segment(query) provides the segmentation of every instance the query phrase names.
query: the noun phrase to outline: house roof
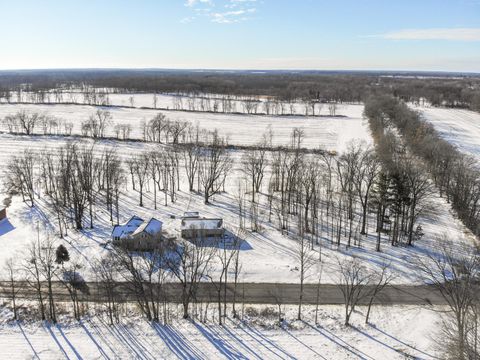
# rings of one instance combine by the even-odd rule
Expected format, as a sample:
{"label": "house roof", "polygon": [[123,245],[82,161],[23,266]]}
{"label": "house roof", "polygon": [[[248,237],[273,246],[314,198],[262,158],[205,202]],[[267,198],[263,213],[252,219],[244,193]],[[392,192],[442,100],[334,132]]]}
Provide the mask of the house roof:
{"label": "house roof", "polygon": [[191,211],[187,212],[184,212],[184,213],[183,217],[186,218],[199,218],[199,212],[195,211]]}
{"label": "house roof", "polygon": [[115,225],[112,231],[112,236],[115,237],[121,237],[129,235],[133,233],[144,221],[144,220],[139,217],[135,215],[134,214],[125,224],[121,225]]}
{"label": "house roof", "polygon": [[149,218],[151,219],[147,222],[143,222],[132,234],[132,235],[136,235],[140,233],[145,232],[151,235],[152,235],[156,234],[162,230],[162,222],[154,218]]}
{"label": "house roof", "polygon": [[219,218],[183,218],[181,224],[181,230],[197,229],[210,230],[220,229],[223,224],[223,220]]}

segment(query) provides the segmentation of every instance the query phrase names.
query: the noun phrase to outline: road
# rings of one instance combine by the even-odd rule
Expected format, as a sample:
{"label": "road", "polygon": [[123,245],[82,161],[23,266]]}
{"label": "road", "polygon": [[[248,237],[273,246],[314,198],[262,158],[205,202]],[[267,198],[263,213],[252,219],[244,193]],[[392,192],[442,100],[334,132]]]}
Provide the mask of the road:
{"label": "road", "polygon": [[[300,284],[268,283],[238,283],[236,295],[237,302],[264,304],[297,304],[299,299]],[[388,285],[378,296],[375,303],[384,305],[407,304],[422,305],[426,304],[439,305],[446,305],[445,301],[439,292],[429,285]],[[321,284],[318,293],[319,304],[344,304],[342,292],[337,285]],[[211,283],[200,283],[197,295],[197,302],[214,302],[217,298],[216,286]],[[81,297],[88,301],[103,301],[106,295],[105,286],[100,283],[88,283],[89,295],[81,294]],[[181,302],[181,285],[177,283],[169,283],[163,285],[162,289],[166,295],[167,301],[172,302]],[[127,283],[118,282],[116,288],[118,301],[135,301],[135,294],[130,290]],[[317,284],[304,284],[303,304],[315,304],[317,300]],[[17,297],[21,298],[36,299],[35,291],[25,283],[17,282],[19,289]],[[69,293],[61,283],[55,282],[53,288],[55,298],[60,301],[69,301]],[[0,297],[9,298],[10,285],[5,282],[0,282]],[[234,284],[227,284],[227,301],[232,303],[234,295]],[[46,293],[46,283],[44,287]]]}

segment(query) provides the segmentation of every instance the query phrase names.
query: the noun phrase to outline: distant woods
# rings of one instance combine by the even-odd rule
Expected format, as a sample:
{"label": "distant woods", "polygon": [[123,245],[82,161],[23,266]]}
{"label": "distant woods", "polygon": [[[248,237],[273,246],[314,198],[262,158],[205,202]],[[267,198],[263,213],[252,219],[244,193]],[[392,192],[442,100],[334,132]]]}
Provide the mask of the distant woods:
{"label": "distant woods", "polygon": [[[389,94],[408,102],[420,103],[425,101],[435,106],[459,107],[480,110],[480,78],[475,76],[455,76],[442,74],[419,76],[412,74],[348,73],[296,72],[266,72],[262,73],[244,72],[229,73],[146,70],[105,70],[99,71],[87,70],[67,71],[52,70],[52,71],[0,72],[0,97],[9,101],[17,91],[32,92],[35,96],[27,102],[41,102],[49,91],[55,92],[56,102],[65,102],[59,89],[100,89],[100,91],[89,92],[86,99],[81,99],[82,103],[101,105],[107,105],[106,96],[109,92],[134,93],[179,94],[197,96],[204,94],[222,94],[232,98],[253,98],[261,96],[285,103],[316,101],[326,103],[356,103],[364,101],[371,95]],[[73,103],[80,102],[80,98],[70,99]],[[236,109],[240,112],[251,113],[246,109]],[[246,105],[253,110],[255,102]],[[152,98],[152,107],[156,108],[156,101]],[[212,101],[211,111],[215,111],[215,105]],[[230,112],[227,105],[222,112]],[[128,105],[134,106],[133,97]],[[268,109],[262,109],[263,113],[268,113]],[[195,111],[207,111],[199,109]]]}

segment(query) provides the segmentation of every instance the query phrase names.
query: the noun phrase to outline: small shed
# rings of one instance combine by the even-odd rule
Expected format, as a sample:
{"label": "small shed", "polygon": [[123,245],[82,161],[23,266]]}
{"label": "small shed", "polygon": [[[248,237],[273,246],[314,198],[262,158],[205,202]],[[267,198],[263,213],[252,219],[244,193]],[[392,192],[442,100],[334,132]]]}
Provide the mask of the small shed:
{"label": "small shed", "polygon": [[0,207],[0,221],[7,218],[6,207]]}
{"label": "small shed", "polygon": [[185,213],[181,221],[181,234],[182,238],[186,239],[203,238],[223,238],[224,232],[223,223],[223,219],[219,218],[208,218],[200,217],[198,213],[193,217],[191,212],[189,213]]}

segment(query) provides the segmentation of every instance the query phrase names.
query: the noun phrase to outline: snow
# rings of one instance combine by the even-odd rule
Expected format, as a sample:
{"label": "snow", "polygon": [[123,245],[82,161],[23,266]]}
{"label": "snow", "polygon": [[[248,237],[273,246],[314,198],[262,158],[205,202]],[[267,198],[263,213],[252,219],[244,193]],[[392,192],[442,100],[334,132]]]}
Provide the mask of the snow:
{"label": "snow", "polygon": [[[368,236],[362,239],[362,246],[345,248],[346,239],[342,239],[342,244],[339,248],[324,236],[320,241],[320,246],[315,246],[314,257],[321,257],[323,266],[322,283],[336,283],[338,279],[338,261],[354,256],[363,259],[366,267],[370,270],[378,269],[383,263],[390,263],[396,276],[394,282],[400,284],[411,284],[420,282],[414,259],[418,257],[425,259],[428,254],[438,254],[438,238],[446,232],[459,243],[472,245],[474,237],[468,232],[450,209],[450,205],[437,195],[434,199],[434,205],[430,211],[421,221],[425,236],[412,247],[391,247],[386,238],[382,239],[382,252],[375,252],[376,234],[372,228]],[[187,187],[185,178],[176,202],[165,207],[159,200],[158,210],[154,210],[152,188],[144,194],[144,207],[138,206],[138,192],[132,190],[130,185],[122,191],[120,207],[121,211],[120,222],[127,221],[134,214],[144,219],[156,218],[163,222],[163,229],[170,233],[179,235],[181,228],[181,219],[185,211],[195,210],[208,218],[222,218],[224,226],[232,228],[238,225],[238,211],[236,193],[238,186],[238,179],[242,178],[240,160],[243,151],[235,151],[232,155],[235,161],[231,176],[227,177],[226,192],[214,196],[211,205],[204,205],[202,195],[186,192]],[[247,234],[241,249],[240,259],[243,265],[240,281],[251,282],[270,282],[297,283],[299,274],[295,240],[278,232],[275,217],[272,224],[262,223],[260,232]],[[0,263],[11,257],[22,257],[26,246],[37,237],[37,223],[40,232],[55,232],[57,226],[54,214],[43,196],[37,200],[37,205],[33,209],[21,201],[21,197],[17,196],[12,199],[12,205],[8,208],[11,230],[0,236],[0,244],[3,250],[0,254]],[[91,271],[92,262],[108,253],[111,248],[107,246],[113,226],[105,209],[101,208],[95,211],[94,229],[86,229],[81,232],[71,229],[65,239],[56,241],[62,242],[69,250],[72,257],[78,258],[83,265],[82,274],[88,282],[96,276]],[[6,162],[13,155],[26,148],[39,151],[45,147],[54,149],[64,145],[67,140],[57,137],[0,135],[0,162]],[[150,148],[152,145],[138,142],[99,141],[96,145],[96,150],[100,151],[105,147],[117,147],[120,156],[130,156]],[[311,267],[305,282],[316,283],[318,278],[319,265]],[[259,208],[262,219],[268,218],[268,210],[264,205]],[[82,144],[92,144],[91,140],[81,140]],[[265,198],[260,198],[261,203],[265,204]],[[369,223],[373,226],[374,220],[370,218]],[[213,271],[221,271],[219,266]]]}
{"label": "snow", "polygon": [[153,235],[159,233],[162,229],[162,222],[156,219],[152,218],[151,219],[145,222],[138,227],[133,233],[133,235],[135,235],[139,234],[144,231],[151,235]]}
{"label": "snow", "polygon": [[[273,145],[289,145],[291,132],[295,128],[302,128],[305,132],[305,138],[303,146],[309,148],[321,148],[331,151],[341,152],[352,139],[361,139],[371,142],[367,121],[362,117],[363,105],[340,105],[338,113],[345,117],[266,116],[174,111],[161,111],[141,109],[119,108],[103,108],[112,114],[113,122],[105,136],[114,136],[113,124],[130,124],[132,128],[131,137],[135,139],[142,139],[141,124],[143,120],[148,121],[160,112],[166,115],[170,120],[186,121],[195,126],[211,131],[217,129],[221,135],[228,137],[230,144],[239,145],[252,145],[259,142],[264,134],[271,128],[273,132]],[[64,119],[73,123],[73,134],[81,134],[80,128],[81,122],[88,119],[98,108],[93,106],[75,105],[22,105],[0,104],[0,120],[8,115],[12,115],[21,110],[53,116]],[[8,130],[0,124],[0,131]],[[38,128],[36,132],[40,133],[42,129]]]}
{"label": "snow", "polygon": [[432,107],[419,107],[418,110],[420,110],[426,120],[432,124],[442,137],[457,147],[460,151],[473,156],[480,162],[480,113],[468,110],[460,109],[452,109]]}
{"label": "snow", "polygon": [[112,233],[112,237],[115,237],[114,238],[127,236],[135,232],[144,221],[144,220],[134,215],[128,222],[122,225],[116,225],[113,230]]}
{"label": "snow", "polygon": [[[129,359],[282,359],[402,359],[409,358],[434,359],[439,357],[434,339],[440,319],[439,313],[428,309],[409,306],[373,307],[371,317],[371,325],[364,325],[365,308],[360,307],[353,316],[351,328],[342,325],[344,308],[340,306],[322,306],[319,312],[319,325],[314,325],[314,307],[305,307],[304,315],[305,321],[294,321],[296,307],[286,308],[286,320],[282,328],[277,326],[275,317],[251,319],[247,316],[244,322],[228,318],[224,327],[210,322],[205,323],[177,320],[166,326],[147,322],[137,316],[130,316],[119,324],[110,327],[101,317],[87,318],[79,322],[52,325],[44,323],[5,323],[0,326],[0,345],[3,357],[13,360],[30,358],[51,359]],[[257,311],[263,310],[257,306]]]}
{"label": "snow", "polygon": [[222,226],[222,219],[216,219],[194,218],[183,218],[181,224],[181,229],[183,230],[198,229],[207,230],[211,230],[220,229]]}
{"label": "snow", "polygon": [[[412,247],[390,246],[387,238],[382,238],[382,252],[375,252],[376,236],[374,229],[374,219],[369,219],[369,235],[361,238],[362,246],[345,248],[346,239],[342,239],[342,245],[338,248],[326,235],[327,227],[314,250],[314,258],[323,260],[322,283],[336,283],[338,279],[338,261],[355,256],[364,260],[365,266],[370,270],[378,269],[383,263],[390,263],[396,276],[394,282],[400,284],[420,283],[414,259],[419,258],[424,259],[429,255],[438,253],[438,238],[446,233],[460,244],[473,246],[474,238],[456,217],[447,203],[436,194],[432,208],[421,220],[425,236]],[[227,192],[215,195],[211,205],[204,205],[202,195],[186,191],[186,180],[182,174],[182,185],[176,202],[165,207],[160,199],[156,211],[153,205],[153,190],[148,185],[144,197],[145,207],[138,206],[138,193],[129,185],[124,188],[120,199],[120,223],[125,222],[134,214],[143,219],[155,218],[163,222],[163,228],[170,233],[180,235],[181,219],[185,212],[196,210],[207,218],[221,218],[225,227],[234,229],[238,224],[238,181],[243,178],[241,158],[244,151],[236,150],[231,153],[234,160],[232,172],[227,178],[226,188]],[[250,129],[243,121],[259,123],[263,121],[278,122],[273,128],[277,141],[283,145],[289,142],[289,130],[298,122],[307,127],[305,143],[340,150],[354,139],[372,141],[361,118],[322,118],[247,116],[216,114],[172,112],[172,115],[189,117],[191,121],[203,119],[205,125],[214,119],[222,132],[235,132],[237,141],[248,141],[246,133],[260,135],[260,130]],[[242,246],[240,258],[243,265],[240,281],[297,283],[299,278],[296,240],[280,233],[274,215],[271,223],[267,223],[268,211],[264,195],[260,195],[259,215],[262,219],[260,232],[247,234]],[[8,210],[9,218],[0,228],[0,265],[11,257],[22,257],[26,246],[37,237],[37,232],[55,233],[57,229],[56,218],[45,197],[36,198],[36,206],[32,208],[22,202],[20,196],[14,196]],[[107,254],[112,248],[108,245],[113,226],[104,207],[95,210],[94,229],[85,229],[81,232],[71,229],[65,239],[56,239],[70,250],[72,257],[79,258],[83,265],[82,274],[88,282],[96,276],[91,270],[92,262]],[[33,136],[0,134],[0,163],[5,164],[15,155],[26,149],[39,152],[46,148],[55,150],[72,140],[59,136]],[[40,111],[79,122],[94,111],[95,107],[71,105],[0,105],[0,117],[23,108]],[[107,140],[95,141],[95,150],[98,154],[105,148],[115,148],[120,156],[126,158],[164,145],[149,143]],[[137,127],[142,116],[149,117],[156,112],[138,109],[112,109],[114,121],[130,122]],[[330,122],[332,136],[315,136],[323,121]],[[308,272],[306,282],[317,282],[320,265],[315,265]],[[79,144],[93,145],[94,140],[80,139]],[[361,107],[351,106],[350,111],[359,115]],[[345,121],[355,124],[345,132]],[[0,169],[0,179],[5,168]],[[245,119],[240,122],[235,119]]]}

